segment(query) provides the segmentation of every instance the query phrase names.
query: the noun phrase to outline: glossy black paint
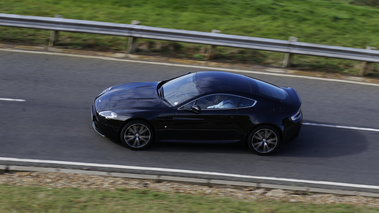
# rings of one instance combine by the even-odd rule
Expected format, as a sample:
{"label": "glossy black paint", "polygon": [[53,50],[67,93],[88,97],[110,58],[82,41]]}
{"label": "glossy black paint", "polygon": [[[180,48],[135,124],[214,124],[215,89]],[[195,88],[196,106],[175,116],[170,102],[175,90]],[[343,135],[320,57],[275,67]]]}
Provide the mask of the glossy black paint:
{"label": "glossy black paint", "polygon": [[[300,109],[301,102],[299,97],[294,89],[274,86],[246,76],[232,73],[213,71],[207,71],[188,74],[193,80],[199,92],[197,95],[177,105],[173,105],[159,95],[159,89],[167,82],[171,80],[156,82],[141,82],[121,84],[107,89],[97,97],[91,111],[94,126],[97,131],[104,135],[119,135],[122,128],[126,123],[132,120],[140,120],[147,121],[153,128],[156,141],[226,143],[245,141],[253,129],[261,125],[268,125],[277,129],[280,134],[280,139],[284,141],[290,140],[297,136],[301,127],[302,117]],[[242,103],[242,99],[252,102],[254,106],[244,106],[227,109],[202,109],[193,101],[213,94],[228,95]],[[117,116],[104,117],[98,113],[106,113]],[[295,121],[291,119],[298,111],[299,115]],[[268,85],[268,91],[262,90]],[[272,93],[271,89],[280,93]]]}

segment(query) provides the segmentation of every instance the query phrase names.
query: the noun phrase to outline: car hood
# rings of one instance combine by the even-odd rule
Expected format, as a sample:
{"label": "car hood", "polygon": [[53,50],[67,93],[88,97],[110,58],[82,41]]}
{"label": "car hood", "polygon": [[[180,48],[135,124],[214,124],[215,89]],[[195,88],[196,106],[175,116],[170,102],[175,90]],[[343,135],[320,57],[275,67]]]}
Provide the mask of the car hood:
{"label": "car hood", "polygon": [[166,106],[157,95],[157,86],[160,82],[137,82],[133,83],[128,83],[115,86],[112,87],[107,91],[96,98],[95,103],[96,108],[98,112],[106,110],[128,109],[132,109],[141,108],[139,109],[148,108],[158,108]]}

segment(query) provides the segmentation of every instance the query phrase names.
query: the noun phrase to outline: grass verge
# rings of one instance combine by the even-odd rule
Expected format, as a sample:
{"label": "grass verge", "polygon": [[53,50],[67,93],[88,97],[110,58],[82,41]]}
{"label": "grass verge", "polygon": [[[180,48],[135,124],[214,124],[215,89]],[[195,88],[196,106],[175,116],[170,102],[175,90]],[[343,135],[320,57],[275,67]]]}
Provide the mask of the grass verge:
{"label": "grass verge", "polygon": [[[299,41],[312,43],[360,48],[371,46],[379,48],[379,8],[375,0],[285,0],[195,0],[190,1],[162,0],[158,1],[146,0],[111,0],[107,1],[85,0],[1,0],[0,5],[0,12],[14,14],[52,17],[58,13],[66,18],[121,23],[129,23],[133,20],[139,20],[143,25],[168,28],[210,32],[213,28],[221,31],[226,34],[241,35],[286,40],[291,36],[299,37]],[[80,49],[121,52],[126,50],[127,44],[127,38],[109,36],[68,33],[63,32],[57,45],[61,48]],[[164,56],[204,60],[205,46],[189,44],[179,44],[168,42],[142,40],[139,46],[139,54],[160,54]],[[231,48],[219,48],[214,60],[218,62],[247,63],[280,66],[285,54],[260,51],[235,49]],[[322,71],[331,71],[348,74],[358,74],[360,62],[331,59],[319,57],[307,57],[299,55],[295,57],[295,68]],[[33,45],[46,45],[50,32],[46,31],[5,27],[0,27],[0,42],[7,43],[17,43]],[[371,72],[379,72],[379,65],[374,63],[371,67]]]}
{"label": "grass verge", "polygon": [[3,185],[0,185],[0,212],[6,213],[9,212],[208,212],[231,212],[284,213],[322,212],[337,213],[342,212],[347,213],[351,212],[356,213],[362,212],[369,213],[379,212],[379,208],[372,208],[361,206],[354,206],[342,204],[330,205],[320,205],[304,203],[292,203],[276,201],[247,201],[235,199],[200,195],[191,195],[176,193],[159,192],[145,189],[118,189],[113,191],[109,190],[89,190],[69,188],[60,189],[40,187],[20,186]]}

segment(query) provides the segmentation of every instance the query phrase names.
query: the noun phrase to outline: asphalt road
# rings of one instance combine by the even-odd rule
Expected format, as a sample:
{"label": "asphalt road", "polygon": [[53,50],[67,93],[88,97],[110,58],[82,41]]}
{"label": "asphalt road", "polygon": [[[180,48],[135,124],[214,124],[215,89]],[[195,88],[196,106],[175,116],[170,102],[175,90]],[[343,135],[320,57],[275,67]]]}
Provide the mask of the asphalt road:
{"label": "asphalt road", "polygon": [[[75,57],[0,51],[0,158],[6,157],[84,162],[181,169],[248,175],[363,184],[379,185],[379,132],[354,129],[341,129],[332,127],[304,126],[299,137],[274,156],[259,156],[252,153],[244,146],[239,144],[225,145],[212,145],[160,143],[144,151],[132,151],[106,138],[100,137],[92,128],[90,118],[90,107],[95,96],[107,87],[125,82],[161,80],[188,72],[198,71],[200,69],[170,66],[105,60]],[[346,83],[255,74],[246,74],[283,86],[290,86],[296,89],[302,98],[303,104],[304,122],[309,123],[338,125],[363,128],[379,129],[379,87]],[[24,99],[24,102],[6,101],[1,98]]]}

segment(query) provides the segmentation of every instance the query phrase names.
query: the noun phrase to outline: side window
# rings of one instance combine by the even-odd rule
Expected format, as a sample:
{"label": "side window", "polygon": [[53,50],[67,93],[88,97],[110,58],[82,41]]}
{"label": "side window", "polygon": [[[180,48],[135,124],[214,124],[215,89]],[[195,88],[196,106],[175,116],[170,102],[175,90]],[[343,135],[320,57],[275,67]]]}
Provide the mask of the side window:
{"label": "side window", "polygon": [[240,98],[235,96],[229,95],[218,94],[216,95],[212,95],[206,96],[197,100],[196,104],[202,109],[235,109],[237,106],[238,102]]}
{"label": "side window", "polygon": [[256,101],[249,99],[245,98],[241,98],[239,104],[238,103],[238,108],[242,108],[251,107],[255,105]]}
{"label": "side window", "polygon": [[233,95],[221,94],[215,94],[213,95],[208,95],[206,96],[190,102],[186,104],[179,109],[184,110],[191,110],[192,105],[197,105],[203,110],[225,109],[229,109],[244,108],[251,107],[255,105],[256,101],[254,100],[238,96]]}
{"label": "side window", "polygon": [[185,110],[190,110],[193,105],[194,105],[195,101],[192,101],[188,103],[181,107],[180,109]]}

